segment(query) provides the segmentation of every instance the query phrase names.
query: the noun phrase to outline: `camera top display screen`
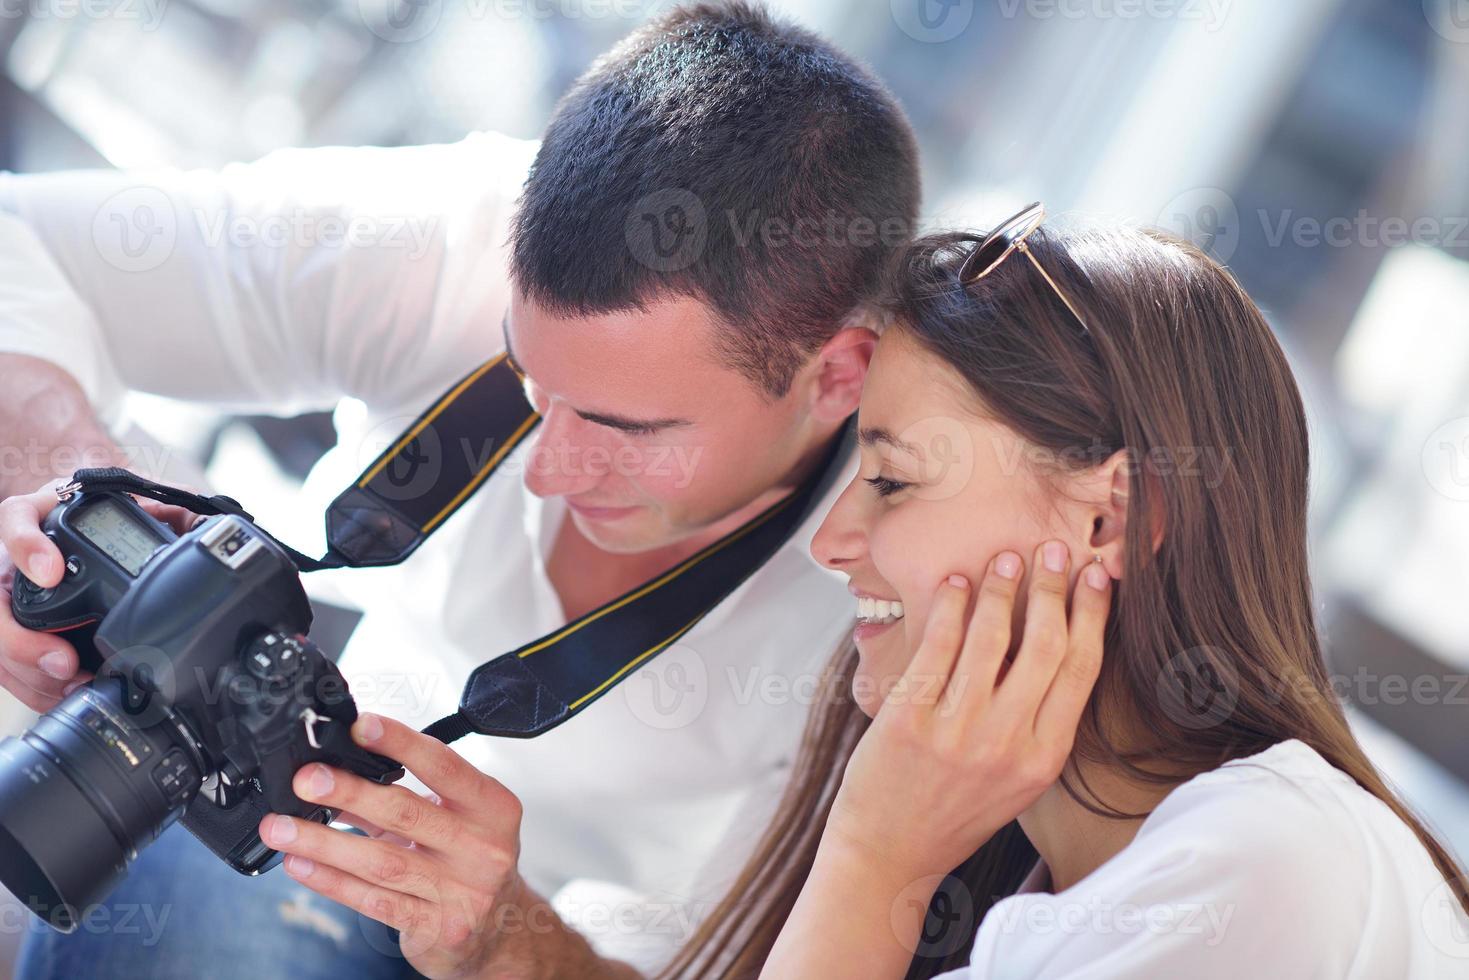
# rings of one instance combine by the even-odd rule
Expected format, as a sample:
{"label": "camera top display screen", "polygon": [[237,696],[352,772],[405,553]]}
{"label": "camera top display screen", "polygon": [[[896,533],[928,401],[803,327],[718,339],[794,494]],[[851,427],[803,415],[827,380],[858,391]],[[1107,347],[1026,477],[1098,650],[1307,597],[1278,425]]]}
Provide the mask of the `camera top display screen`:
{"label": "camera top display screen", "polygon": [[85,508],[71,520],[74,529],[112,558],[133,577],[137,577],[148,560],[163,542],[148,528],[140,523],[113,499],[105,498]]}

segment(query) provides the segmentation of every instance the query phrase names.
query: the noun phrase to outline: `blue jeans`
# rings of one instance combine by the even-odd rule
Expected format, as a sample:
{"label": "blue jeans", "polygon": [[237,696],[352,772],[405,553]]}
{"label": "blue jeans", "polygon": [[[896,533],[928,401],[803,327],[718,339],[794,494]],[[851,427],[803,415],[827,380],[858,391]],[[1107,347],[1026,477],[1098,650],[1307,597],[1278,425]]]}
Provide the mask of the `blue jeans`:
{"label": "blue jeans", "polygon": [[295,882],[278,867],[255,879],[237,874],[178,824],[143,851],[115,892],[80,916],[77,930],[64,936],[34,920],[22,949],[16,972],[16,980],[103,977],[113,980],[262,980],[284,976],[299,980],[337,980],[345,975],[359,980],[402,980],[420,977],[400,953],[395,934],[377,922],[317,895]]}

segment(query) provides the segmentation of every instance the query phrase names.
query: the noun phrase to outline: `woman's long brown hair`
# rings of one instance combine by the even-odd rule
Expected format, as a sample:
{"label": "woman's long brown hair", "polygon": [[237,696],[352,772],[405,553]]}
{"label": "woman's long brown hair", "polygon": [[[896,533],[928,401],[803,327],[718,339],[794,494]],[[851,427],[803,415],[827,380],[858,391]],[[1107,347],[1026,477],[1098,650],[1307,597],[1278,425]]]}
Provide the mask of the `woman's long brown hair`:
{"label": "woman's long brown hair", "polygon": [[[1469,888],[1455,859],[1385,782],[1352,734],[1327,675],[1315,621],[1307,551],[1308,430],[1304,408],[1285,354],[1262,315],[1228,272],[1191,245],[1152,231],[1121,228],[1031,237],[1032,253],[1076,305],[1090,329],[1084,330],[1023,255],[1013,255],[990,275],[964,288],[956,270],[976,237],[956,233],[922,238],[898,258],[887,303],[893,324],[957,370],[972,388],[977,408],[1066,466],[1085,469],[1126,448],[1133,463],[1125,537],[1125,578],[1116,583],[1100,677],[1078,731],[1072,756],[1145,782],[1168,785],[1291,738],[1301,740],[1388,807],[1414,831],[1467,913]],[[844,766],[868,722],[849,695],[856,655],[848,644],[832,659],[806,729],[790,783],[768,831],[721,904],[698,928],[663,977],[756,977],[805,882]],[[930,924],[907,978],[917,980],[965,964],[978,920],[995,901],[1014,892],[1037,855],[1014,822],[952,874],[930,906]],[[1103,718],[1127,718],[1150,743],[1115,746],[1102,727]],[[1069,794],[1095,813],[1127,819],[1081,785],[1062,780]],[[1150,517],[1162,523],[1162,544],[1154,549]]]}

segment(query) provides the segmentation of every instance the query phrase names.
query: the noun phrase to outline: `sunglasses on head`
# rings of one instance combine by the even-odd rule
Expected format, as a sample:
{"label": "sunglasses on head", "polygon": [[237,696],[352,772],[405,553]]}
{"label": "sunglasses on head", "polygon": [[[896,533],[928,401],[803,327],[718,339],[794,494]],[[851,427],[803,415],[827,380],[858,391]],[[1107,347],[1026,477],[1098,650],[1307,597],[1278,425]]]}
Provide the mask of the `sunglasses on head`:
{"label": "sunglasses on head", "polygon": [[999,224],[978,243],[960,268],[959,277],[961,284],[967,287],[992,272],[1016,250],[1023,253],[1069,310],[1087,333],[1091,332],[1075,306],[1036,258],[1027,244],[1027,240],[1040,226],[1045,217],[1045,207],[1037,201]]}

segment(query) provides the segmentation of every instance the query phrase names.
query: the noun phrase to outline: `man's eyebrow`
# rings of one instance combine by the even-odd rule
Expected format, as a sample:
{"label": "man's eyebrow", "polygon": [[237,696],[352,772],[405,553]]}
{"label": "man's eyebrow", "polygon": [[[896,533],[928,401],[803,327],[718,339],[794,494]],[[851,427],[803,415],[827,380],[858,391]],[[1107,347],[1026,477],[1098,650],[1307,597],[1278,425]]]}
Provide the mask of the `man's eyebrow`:
{"label": "man's eyebrow", "polygon": [[621,416],[590,412],[574,409],[579,417],[590,422],[622,431],[635,433],[689,426],[693,424],[691,420],[668,417],[645,420],[634,419]]}
{"label": "man's eyebrow", "polygon": [[899,439],[887,430],[880,427],[864,427],[859,430],[858,437],[859,446],[870,448],[882,444],[913,456],[921,457],[922,453],[917,446]]}
{"label": "man's eyebrow", "polygon": [[[645,433],[650,431],[689,426],[693,424],[691,420],[669,417],[644,420],[613,414],[595,412],[573,409],[580,418],[610,428],[629,433]],[[502,331],[504,336],[506,357],[518,373],[524,374],[523,370],[516,359],[510,345],[507,311],[502,321]]]}

